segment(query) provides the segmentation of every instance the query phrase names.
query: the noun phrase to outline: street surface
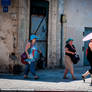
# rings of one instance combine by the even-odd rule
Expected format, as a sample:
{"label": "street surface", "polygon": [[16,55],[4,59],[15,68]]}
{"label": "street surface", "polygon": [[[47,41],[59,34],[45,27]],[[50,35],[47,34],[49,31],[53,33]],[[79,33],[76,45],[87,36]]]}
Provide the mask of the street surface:
{"label": "street surface", "polygon": [[23,74],[19,75],[5,74],[0,74],[0,89],[3,90],[19,90],[24,91],[22,90],[31,91],[45,91],[43,90],[48,91],[88,91],[92,92],[92,86],[90,85],[91,79],[89,75],[86,79],[86,81],[84,84],[81,77],[82,73],[86,72],[87,69],[89,69],[89,67],[78,67],[76,68],[75,69],[75,75],[77,79],[78,80],[72,80],[70,73],[68,73],[68,79],[63,79],[63,77],[64,69],[51,69],[41,70],[37,71],[38,76],[39,74],[40,79],[36,80],[34,80],[33,75],[32,77],[30,73],[29,76],[29,78],[28,79],[24,79],[23,76]]}

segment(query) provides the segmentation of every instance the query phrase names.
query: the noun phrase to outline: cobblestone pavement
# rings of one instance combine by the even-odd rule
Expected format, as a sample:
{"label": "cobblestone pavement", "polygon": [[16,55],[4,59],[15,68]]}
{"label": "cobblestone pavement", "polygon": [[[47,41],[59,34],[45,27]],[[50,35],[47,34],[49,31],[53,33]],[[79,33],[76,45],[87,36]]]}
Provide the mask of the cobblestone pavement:
{"label": "cobblestone pavement", "polygon": [[33,90],[40,91],[54,91],[52,90],[57,91],[70,91],[68,90],[73,91],[89,91],[91,92],[92,90],[92,86],[90,85],[91,79],[89,75],[86,79],[86,81],[84,84],[81,78],[82,73],[86,72],[86,70],[90,67],[77,67],[79,68],[75,68],[75,75],[77,79],[78,80],[72,80],[70,73],[68,73],[68,79],[63,79],[63,77],[64,69],[51,69],[41,70],[37,71],[37,73],[40,77],[40,79],[36,80],[33,79],[33,75],[32,77],[30,73],[29,76],[29,78],[28,79],[24,79],[23,76],[23,74],[19,75],[4,74],[0,74],[0,89],[3,90],[23,90],[30,91],[28,90],[35,91]]}

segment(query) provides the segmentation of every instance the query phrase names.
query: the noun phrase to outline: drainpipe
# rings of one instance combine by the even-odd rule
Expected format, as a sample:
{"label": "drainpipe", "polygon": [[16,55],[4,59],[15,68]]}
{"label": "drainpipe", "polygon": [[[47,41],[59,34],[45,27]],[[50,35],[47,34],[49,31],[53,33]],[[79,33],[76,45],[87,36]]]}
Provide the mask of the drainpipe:
{"label": "drainpipe", "polygon": [[63,63],[64,59],[64,50],[63,43],[64,39],[63,34],[64,36],[64,31],[63,26],[65,22],[66,24],[66,15],[62,14],[61,15],[60,19],[61,25],[61,54],[60,52],[61,56],[61,60],[60,64],[61,62],[61,67],[64,67]]}
{"label": "drainpipe", "polygon": [[61,61],[60,59],[61,63],[60,61],[61,68],[63,64],[62,65],[63,59],[63,15],[62,13],[60,18],[61,26],[61,53],[60,51],[61,57]]}

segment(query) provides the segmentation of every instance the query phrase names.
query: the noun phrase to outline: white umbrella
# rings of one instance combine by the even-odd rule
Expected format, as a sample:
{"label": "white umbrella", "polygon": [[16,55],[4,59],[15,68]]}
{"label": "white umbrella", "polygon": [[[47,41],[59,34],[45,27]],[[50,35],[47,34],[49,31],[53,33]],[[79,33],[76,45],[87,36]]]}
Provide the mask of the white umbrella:
{"label": "white umbrella", "polygon": [[92,33],[90,33],[82,39],[84,40],[82,41],[87,41],[92,39]]}

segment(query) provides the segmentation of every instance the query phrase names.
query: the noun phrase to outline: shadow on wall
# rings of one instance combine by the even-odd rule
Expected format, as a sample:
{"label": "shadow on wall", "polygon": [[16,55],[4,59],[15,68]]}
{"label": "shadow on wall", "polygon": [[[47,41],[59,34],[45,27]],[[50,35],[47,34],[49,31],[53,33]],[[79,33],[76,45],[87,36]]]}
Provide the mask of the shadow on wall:
{"label": "shadow on wall", "polygon": [[9,64],[9,73],[16,74],[21,74],[23,70],[23,69],[22,65],[18,64],[18,59],[15,53],[13,51],[10,55],[9,53],[9,58],[10,58],[12,63]]}

